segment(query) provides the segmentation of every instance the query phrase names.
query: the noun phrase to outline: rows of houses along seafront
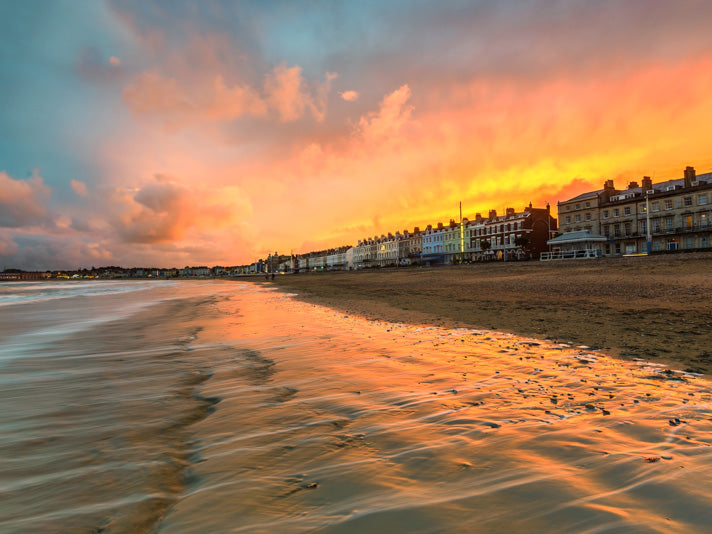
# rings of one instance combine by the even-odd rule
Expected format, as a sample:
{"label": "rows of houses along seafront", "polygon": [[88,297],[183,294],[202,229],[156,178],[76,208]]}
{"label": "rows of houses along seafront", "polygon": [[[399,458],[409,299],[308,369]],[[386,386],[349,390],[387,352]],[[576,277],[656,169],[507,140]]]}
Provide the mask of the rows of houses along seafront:
{"label": "rows of houses along seafront", "polygon": [[551,252],[542,253],[541,260],[579,257],[593,257],[644,254],[651,252],[709,250],[712,243],[712,173],[697,175],[693,167],[687,167],[682,178],[655,183],[646,175],[639,184],[634,181],[629,183],[626,189],[620,190],[615,188],[613,180],[607,180],[600,190],[584,193],[568,200],[558,202],[559,226],[561,234],[549,240]]}
{"label": "rows of houses along seafront", "polygon": [[[460,222],[451,219],[449,224],[428,225],[423,231],[418,226],[412,231],[390,233],[361,240],[353,247],[347,246],[299,255],[295,259],[293,267],[301,271],[324,270],[345,270],[417,264],[422,265],[449,264],[492,259],[509,260],[536,258],[547,249],[547,240],[557,231],[557,220],[550,215],[550,207],[534,208],[531,204],[519,213],[512,208],[506,209],[504,214],[498,215],[496,210],[491,210],[486,218],[477,213],[472,221],[465,218]],[[287,263],[280,265],[280,270],[287,270]]]}

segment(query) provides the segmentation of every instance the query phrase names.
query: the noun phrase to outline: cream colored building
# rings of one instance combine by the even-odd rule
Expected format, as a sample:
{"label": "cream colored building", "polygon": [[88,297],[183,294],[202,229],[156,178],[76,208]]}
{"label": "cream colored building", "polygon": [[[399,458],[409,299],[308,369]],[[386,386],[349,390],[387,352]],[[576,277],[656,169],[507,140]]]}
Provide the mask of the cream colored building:
{"label": "cream colored building", "polygon": [[558,204],[560,232],[564,233],[588,230],[595,236],[601,236],[606,239],[602,247],[603,255],[610,256],[646,253],[648,249],[648,237],[650,237],[650,247],[653,252],[664,251],[710,249],[712,234],[712,172],[697,176],[693,167],[686,167],[682,179],[669,180],[654,184],[650,177],[644,177],[640,185],[636,182],[630,182],[625,190],[616,189],[612,180],[606,181],[603,189],[583,194]]}

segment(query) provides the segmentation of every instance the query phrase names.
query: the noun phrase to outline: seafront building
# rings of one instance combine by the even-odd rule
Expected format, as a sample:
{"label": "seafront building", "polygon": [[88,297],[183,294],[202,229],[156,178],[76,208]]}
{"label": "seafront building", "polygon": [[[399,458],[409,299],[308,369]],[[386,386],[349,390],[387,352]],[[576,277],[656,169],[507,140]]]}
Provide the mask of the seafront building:
{"label": "seafront building", "polygon": [[463,217],[461,223],[451,219],[446,226],[440,221],[434,226],[429,224],[422,232],[417,226],[413,231],[370,237],[359,241],[353,249],[353,269],[390,266],[453,264],[465,262],[500,259],[509,260],[536,258],[547,248],[547,240],[557,231],[557,220],[551,216],[549,205],[545,208],[534,208],[531,204],[520,213],[509,207],[503,215],[498,216],[496,210],[491,210],[487,219],[478,214],[473,221]]}
{"label": "seafront building", "polygon": [[531,203],[523,211],[517,212],[512,208],[507,208],[502,216],[498,216],[496,210],[490,210],[487,219],[483,218],[480,214],[476,214],[475,219],[469,223],[468,233],[469,241],[469,251],[472,259],[480,260],[485,259],[517,260],[533,258],[538,259],[541,254],[547,251],[547,241],[557,232],[557,219],[551,216],[549,204],[544,208],[534,208]]}
{"label": "seafront building", "polygon": [[592,257],[643,254],[650,252],[704,250],[710,248],[712,236],[712,172],[697,176],[694,167],[687,167],[682,178],[655,183],[646,175],[639,184],[634,181],[621,190],[615,188],[613,180],[607,180],[600,190],[588,192],[558,203],[561,235],[551,239],[552,257]]}

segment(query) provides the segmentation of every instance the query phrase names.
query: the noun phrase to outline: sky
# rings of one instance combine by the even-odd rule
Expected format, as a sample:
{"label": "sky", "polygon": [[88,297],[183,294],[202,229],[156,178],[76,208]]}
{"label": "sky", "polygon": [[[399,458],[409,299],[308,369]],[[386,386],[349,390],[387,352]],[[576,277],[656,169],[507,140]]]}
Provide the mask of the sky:
{"label": "sky", "polygon": [[688,164],[700,173],[712,171],[712,2],[679,0],[356,1],[4,0],[0,10],[0,268],[72,269],[106,265],[168,267],[248,264],[271,253],[300,253],[356,243],[359,239],[458,219],[460,201],[465,217],[506,208],[542,207],[600,187],[609,178],[620,188],[646,174],[656,181],[679,178]]}

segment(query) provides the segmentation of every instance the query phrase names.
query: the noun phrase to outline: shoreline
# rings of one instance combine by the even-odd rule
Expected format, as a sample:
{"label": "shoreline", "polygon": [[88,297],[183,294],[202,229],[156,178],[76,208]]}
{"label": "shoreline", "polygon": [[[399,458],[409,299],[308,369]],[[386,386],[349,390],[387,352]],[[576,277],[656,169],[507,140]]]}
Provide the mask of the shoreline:
{"label": "shoreline", "polygon": [[297,275],[280,275],[272,282],[252,281],[259,284],[269,284],[298,295],[294,298],[374,320],[450,328],[459,327],[502,331],[522,336],[588,346],[611,356],[629,360],[639,358],[681,370],[712,376],[712,352],[708,334],[712,328],[712,252],[686,255],[585,260],[565,262],[517,262],[350,272],[304,273]]}

